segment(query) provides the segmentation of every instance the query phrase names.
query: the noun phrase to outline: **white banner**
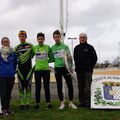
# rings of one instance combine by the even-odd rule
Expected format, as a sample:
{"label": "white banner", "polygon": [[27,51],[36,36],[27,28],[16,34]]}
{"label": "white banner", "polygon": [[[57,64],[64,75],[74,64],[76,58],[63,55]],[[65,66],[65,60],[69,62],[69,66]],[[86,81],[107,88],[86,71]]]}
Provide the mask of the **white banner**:
{"label": "white banner", "polygon": [[91,87],[91,108],[102,109],[120,109],[120,76],[112,75],[96,75],[98,76],[94,76]]}

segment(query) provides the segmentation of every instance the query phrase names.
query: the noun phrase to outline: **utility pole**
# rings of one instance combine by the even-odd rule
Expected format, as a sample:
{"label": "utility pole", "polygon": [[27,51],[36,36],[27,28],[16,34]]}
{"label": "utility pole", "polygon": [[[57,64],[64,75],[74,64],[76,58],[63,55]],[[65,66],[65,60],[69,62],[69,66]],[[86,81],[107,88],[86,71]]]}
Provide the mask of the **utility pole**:
{"label": "utility pole", "polygon": [[64,15],[63,8],[64,8],[63,4],[63,0],[59,0],[59,25],[60,29],[59,27],[61,35],[61,40],[64,44],[64,36],[65,38],[64,29]]}
{"label": "utility pole", "polygon": [[[59,30],[60,28],[61,38],[61,42],[64,43],[64,35],[65,37],[64,32],[64,15],[63,8],[64,8],[63,4],[63,0],[59,0],[59,28],[60,26]],[[63,82],[63,88],[64,100],[65,102],[65,79]],[[63,78],[62,77],[62,79],[63,79]]]}

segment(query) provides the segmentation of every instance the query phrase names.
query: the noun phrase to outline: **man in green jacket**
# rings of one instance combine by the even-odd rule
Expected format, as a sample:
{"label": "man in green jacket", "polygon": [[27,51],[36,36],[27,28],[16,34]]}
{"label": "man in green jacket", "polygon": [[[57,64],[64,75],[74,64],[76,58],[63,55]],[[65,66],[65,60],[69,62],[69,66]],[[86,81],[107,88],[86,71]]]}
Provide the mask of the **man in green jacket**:
{"label": "man in green jacket", "polygon": [[49,46],[44,44],[45,38],[45,37],[44,33],[38,33],[37,35],[37,39],[38,45],[34,46],[34,49],[33,49],[35,56],[36,63],[35,66],[35,94],[36,102],[35,109],[39,109],[40,107],[40,99],[41,83],[43,77],[44,88],[45,92],[45,96],[47,105],[47,108],[52,108],[52,106],[50,102],[50,86],[49,88],[50,82],[50,77],[49,62],[53,62],[53,56],[51,50]]}
{"label": "man in green jacket", "polygon": [[[55,65],[54,63],[55,69],[55,76],[57,84],[57,89],[60,102],[60,106],[59,109],[64,109],[65,105],[64,102],[63,98],[64,99],[63,93],[62,90],[62,78],[63,76],[67,84],[68,89],[69,101],[69,108],[76,109],[78,108],[73,104],[73,88],[72,79],[70,74],[65,65],[65,55],[66,53],[70,55],[70,51],[67,45],[66,45],[62,43],[61,42],[61,35],[59,31],[60,30],[57,30],[53,32],[53,38],[55,41],[55,45],[52,46],[51,49],[54,56],[54,61]],[[71,65],[71,69],[72,67],[72,61],[70,67]],[[72,71],[72,69],[70,70]]]}

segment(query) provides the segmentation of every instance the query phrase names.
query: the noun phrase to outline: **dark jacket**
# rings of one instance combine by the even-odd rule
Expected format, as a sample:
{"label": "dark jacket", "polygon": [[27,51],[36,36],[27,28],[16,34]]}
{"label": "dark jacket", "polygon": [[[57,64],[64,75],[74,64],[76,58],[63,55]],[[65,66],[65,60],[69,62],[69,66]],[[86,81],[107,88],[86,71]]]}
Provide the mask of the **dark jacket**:
{"label": "dark jacket", "polygon": [[81,43],[75,47],[74,50],[74,55],[75,69],[76,72],[83,72],[81,73],[86,72],[93,72],[93,69],[97,61],[97,57],[94,47],[87,43]]}
{"label": "dark jacket", "polygon": [[14,77],[15,75],[16,68],[17,62],[17,57],[15,53],[13,53],[15,52],[11,53],[8,57],[6,62],[1,56],[1,53],[0,56],[0,77]]}

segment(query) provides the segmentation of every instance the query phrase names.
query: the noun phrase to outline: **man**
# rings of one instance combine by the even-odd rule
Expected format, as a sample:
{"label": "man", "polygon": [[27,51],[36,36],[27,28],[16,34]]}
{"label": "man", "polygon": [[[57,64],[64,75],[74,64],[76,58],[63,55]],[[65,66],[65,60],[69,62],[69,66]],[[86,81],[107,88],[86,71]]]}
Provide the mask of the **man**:
{"label": "man", "polygon": [[15,49],[16,54],[18,58],[18,67],[17,71],[18,81],[19,88],[20,98],[21,104],[20,109],[24,109],[26,108],[28,109],[29,107],[31,94],[31,90],[32,74],[33,70],[32,67],[32,63],[31,59],[33,58],[33,54],[32,49],[33,45],[29,43],[26,42],[27,37],[27,33],[23,30],[22,30],[20,31],[19,31],[18,35],[20,42],[19,46],[18,44],[17,47]]}
{"label": "man", "polygon": [[45,92],[45,96],[48,110],[49,108],[53,108],[52,107],[50,99],[50,77],[49,62],[53,62],[53,57],[50,47],[48,45],[44,44],[45,40],[45,34],[43,33],[38,33],[37,35],[37,39],[38,45],[34,46],[34,49],[33,49],[35,56],[36,63],[35,64],[35,94],[36,102],[35,109],[39,109],[40,107],[40,99],[41,93],[40,93],[41,91],[42,77],[43,79],[44,88]]}
{"label": "man", "polygon": [[78,108],[73,104],[73,88],[72,79],[70,74],[65,65],[65,54],[66,52],[70,54],[70,52],[68,46],[62,43],[61,40],[61,35],[59,30],[57,30],[53,32],[53,39],[55,40],[55,44],[51,47],[52,52],[54,56],[54,61],[55,65],[54,63],[55,69],[55,76],[57,84],[57,89],[60,102],[60,106],[59,109],[64,109],[65,105],[64,102],[64,98],[62,90],[62,78],[63,76],[67,84],[68,89],[69,101],[69,108],[76,109]]}
{"label": "man", "polygon": [[97,61],[97,57],[94,47],[87,43],[87,34],[85,33],[81,33],[79,36],[80,44],[75,47],[74,50],[74,57],[75,65],[75,69],[77,76],[78,82],[79,98],[80,106],[83,107],[90,107],[90,95],[91,85],[92,79],[93,69]]}

